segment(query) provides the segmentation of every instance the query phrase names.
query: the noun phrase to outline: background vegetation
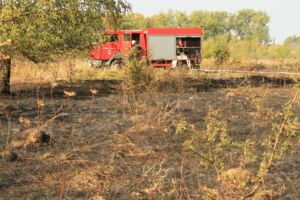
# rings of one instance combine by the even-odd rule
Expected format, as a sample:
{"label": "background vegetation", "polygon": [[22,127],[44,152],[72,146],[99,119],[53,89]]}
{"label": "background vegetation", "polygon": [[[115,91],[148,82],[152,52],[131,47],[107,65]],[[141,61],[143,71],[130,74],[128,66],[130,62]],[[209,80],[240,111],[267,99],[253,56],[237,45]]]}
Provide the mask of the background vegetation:
{"label": "background vegetation", "polygon": [[212,12],[206,11],[195,11],[190,14],[184,12],[171,10],[167,12],[162,12],[152,16],[148,17],[138,13],[127,14],[123,20],[122,28],[127,29],[135,29],[157,27],[203,27],[205,30],[204,58],[213,58],[218,57],[218,54],[226,54],[230,53],[231,57],[243,59],[272,59],[277,58],[281,59],[286,58],[300,58],[300,37],[294,36],[289,37],[281,44],[276,44],[274,39],[271,38],[269,31],[269,26],[270,18],[266,12],[258,11],[250,9],[245,9],[234,13],[222,12],[216,11]]}

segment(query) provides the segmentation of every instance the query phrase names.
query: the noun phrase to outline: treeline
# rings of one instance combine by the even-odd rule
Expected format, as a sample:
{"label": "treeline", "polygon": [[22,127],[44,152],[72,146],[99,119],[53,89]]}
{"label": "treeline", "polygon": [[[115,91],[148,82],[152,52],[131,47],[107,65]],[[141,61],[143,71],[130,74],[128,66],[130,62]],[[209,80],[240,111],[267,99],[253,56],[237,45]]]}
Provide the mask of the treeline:
{"label": "treeline", "polygon": [[266,12],[249,9],[245,9],[234,13],[214,11],[215,12],[203,11],[195,11],[190,14],[184,12],[171,10],[167,12],[162,12],[149,17],[136,13],[127,14],[123,19],[122,29],[138,29],[156,27],[156,28],[171,27],[201,27],[205,29],[204,58],[219,57],[225,60],[230,57],[245,58],[300,58],[300,37],[293,36],[286,39],[286,41],[282,44],[275,44],[275,41],[270,37],[269,26],[270,18]]}

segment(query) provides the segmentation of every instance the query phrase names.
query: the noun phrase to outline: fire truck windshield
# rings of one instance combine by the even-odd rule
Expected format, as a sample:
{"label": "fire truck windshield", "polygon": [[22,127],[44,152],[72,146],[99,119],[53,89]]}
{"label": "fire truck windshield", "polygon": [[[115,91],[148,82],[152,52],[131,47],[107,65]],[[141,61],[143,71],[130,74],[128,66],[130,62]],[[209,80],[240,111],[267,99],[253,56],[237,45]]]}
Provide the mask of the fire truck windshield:
{"label": "fire truck windshield", "polygon": [[119,35],[117,34],[105,34],[103,39],[105,43],[106,42],[118,42],[119,40]]}

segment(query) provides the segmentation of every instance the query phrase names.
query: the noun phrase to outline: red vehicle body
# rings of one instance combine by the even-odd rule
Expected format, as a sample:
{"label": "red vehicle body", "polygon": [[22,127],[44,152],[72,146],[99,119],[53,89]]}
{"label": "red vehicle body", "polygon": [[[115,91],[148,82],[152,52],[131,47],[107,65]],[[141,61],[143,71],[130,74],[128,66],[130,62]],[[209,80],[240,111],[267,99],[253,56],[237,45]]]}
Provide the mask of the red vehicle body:
{"label": "red vehicle body", "polygon": [[107,31],[101,35],[102,39],[101,43],[90,50],[90,61],[93,66],[97,67],[115,65],[119,65],[129,53],[131,48],[137,44],[144,58],[152,65],[156,67],[175,67],[182,64],[191,67],[200,67],[201,61],[202,51],[203,29],[199,28],[149,28],[151,29],[139,30],[127,30]]}

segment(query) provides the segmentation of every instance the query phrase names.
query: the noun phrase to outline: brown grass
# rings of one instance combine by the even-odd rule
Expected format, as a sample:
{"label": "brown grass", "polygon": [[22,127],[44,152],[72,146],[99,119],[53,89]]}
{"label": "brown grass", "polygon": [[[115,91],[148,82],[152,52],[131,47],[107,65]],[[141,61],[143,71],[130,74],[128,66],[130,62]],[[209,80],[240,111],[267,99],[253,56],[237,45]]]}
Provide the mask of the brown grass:
{"label": "brown grass", "polygon": [[98,79],[107,80],[113,79],[118,80],[122,79],[122,71],[118,71],[109,69],[110,68],[98,69],[92,68],[89,64],[87,59],[81,59],[83,58],[76,59],[66,60],[54,63],[44,63],[36,64],[26,59],[22,58],[18,58],[13,60],[12,76],[11,79],[12,84],[17,83],[47,83],[55,81],[59,81],[63,80],[66,81],[89,80],[100,80]]}
{"label": "brown grass", "polygon": [[274,72],[278,71],[285,72],[299,72],[300,66],[300,59],[239,59],[231,58],[229,61],[221,66],[216,66],[213,59],[204,59],[202,65],[204,68],[209,69],[233,69],[238,70],[257,71],[265,71]]}
{"label": "brown grass", "polygon": [[[58,62],[36,64],[24,58],[15,58],[12,63],[13,64],[11,80],[12,84],[19,83],[46,83],[60,81],[97,80],[122,80],[125,74],[124,70],[115,70],[108,68],[96,69],[91,67],[87,59],[80,58],[76,59],[68,59]],[[221,66],[216,66],[212,59],[205,59],[202,64],[202,68],[207,69],[226,69],[252,71],[251,75],[259,72],[269,72],[267,75],[276,76],[272,74],[279,71],[286,72],[288,76],[295,76],[295,74],[288,74],[288,72],[294,73],[292,72],[298,73],[300,69],[300,60],[240,60],[236,61],[232,60]],[[183,70],[159,69],[152,70],[152,72],[156,79],[164,80],[179,79],[184,76],[199,79],[207,78],[230,77],[239,77],[245,75],[249,75],[251,74],[244,74],[228,72],[207,74],[202,72],[192,71],[183,72]]]}

